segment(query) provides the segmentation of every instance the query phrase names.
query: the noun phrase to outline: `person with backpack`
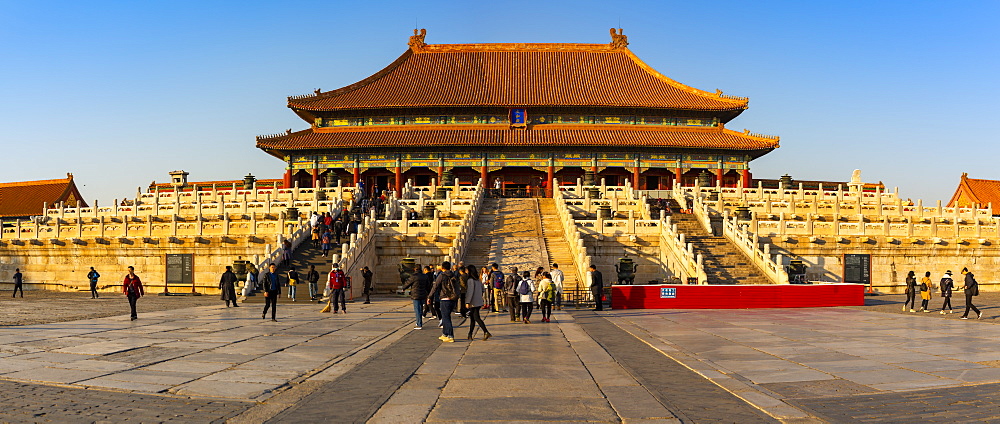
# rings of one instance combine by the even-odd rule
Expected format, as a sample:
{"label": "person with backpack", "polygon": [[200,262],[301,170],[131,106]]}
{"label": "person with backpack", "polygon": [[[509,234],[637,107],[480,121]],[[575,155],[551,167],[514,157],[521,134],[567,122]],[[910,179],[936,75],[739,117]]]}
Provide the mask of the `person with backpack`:
{"label": "person with backpack", "polygon": [[930,278],[931,273],[928,271],[925,272],[925,276],[921,278],[920,289],[920,293],[922,301],[921,311],[929,314],[928,304],[931,297],[932,282]]}
{"label": "person with backpack", "polygon": [[318,281],[320,276],[314,265],[310,265],[310,268],[307,274],[307,278],[309,291],[310,300],[316,300],[319,293],[318,290]]}
{"label": "person with backpack", "polygon": [[974,279],[974,274],[969,271],[967,267],[960,272],[965,275],[964,284],[964,288],[966,303],[966,307],[965,312],[961,318],[962,319],[968,319],[968,316],[970,309],[977,313],[977,319],[981,319],[983,314],[972,302],[974,296],[978,296],[979,294],[978,282]]}
{"label": "person with backpack", "polygon": [[473,340],[475,327],[476,328],[477,323],[484,333],[483,341],[488,340],[491,336],[482,318],[480,313],[484,303],[483,299],[484,289],[483,283],[474,277],[478,274],[475,265],[468,265],[466,274],[468,278],[467,285],[468,290],[464,298],[470,320],[468,339]]}
{"label": "person with backpack", "polygon": [[92,295],[92,299],[96,299],[100,297],[99,296],[97,290],[98,279],[100,278],[100,274],[96,271],[94,267],[90,267],[90,270],[87,276],[90,286],[90,290]]}
{"label": "person with backpack", "polygon": [[543,317],[541,322],[551,322],[550,319],[554,302],[556,297],[556,286],[552,279],[551,273],[547,272],[542,272],[542,279],[538,285],[538,300],[540,309]]}
{"label": "person with backpack", "polygon": [[947,270],[940,281],[941,296],[943,301],[940,314],[945,314],[945,309],[948,309],[950,314],[954,312],[951,303],[951,299],[954,283],[951,270]]}
{"label": "person with backpack", "polygon": [[517,288],[521,278],[516,267],[510,267],[510,274],[507,274],[504,281],[503,290],[506,300],[506,304],[510,314],[510,322],[519,322],[520,304],[518,297]]}
{"label": "person with backpack", "polygon": [[332,239],[333,235],[331,233],[329,229],[323,233],[321,237],[321,241],[322,253],[324,257],[327,257],[332,245]]}
{"label": "person with backpack", "polygon": [[407,280],[402,290],[410,289],[410,295],[413,302],[414,311],[416,319],[416,324],[414,329],[418,330],[422,329],[423,323],[423,316],[424,312],[423,307],[427,301],[429,289],[428,279],[425,274],[421,272],[419,265],[416,265],[411,276]]}
{"label": "person with backpack", "polygon": [[292,302],[296,301],[297,290],[297,286],[299,281],[299,275],[295,268],[291,267],[287,272],[288,282],[289,286],[288,293],[288,297]]}
{"label": "person with backpack", "polygon": [[504,276],[503,272],[499,270],[499,265],[496,263],[492,263],[490,267],[491,269],[489,280],[491,285],[491,291],[493,295],[492,303],[492,312],[507,312],[506,306],[504,288]]}
{"label": "person with backpack", "polygon": [[905,278],[906,287],[905,291],[906,297],[902,310],[905,312],[907,309],[907,305],[909,305],[909,312],[915,312],[915,299],[917,288],[917,282],[914,271],[910,270]]}
{"label": "person with backpack", "polygon": [[451,315],[454,309],[456,301],[459,300],[459,285],[458,276],[451,271],[451,263],[448,261],[443,261],[439,268],[440,272],[435,279],[430,294],[432,296],[438,296],[440,303],[440,318],[442,325],[442,336],[438,337],[444,342],[454,342],[454,330]]}
{"label": "person with backpack", "polygon": [[532,312],[534,300],[533,294],[536,288],[535,283],[531,278],[531,271],[524,271],[521,279],[517,286],[518,299],[520,303],[521,314],[522,322],[525,324],[530,324],[530,317]]}

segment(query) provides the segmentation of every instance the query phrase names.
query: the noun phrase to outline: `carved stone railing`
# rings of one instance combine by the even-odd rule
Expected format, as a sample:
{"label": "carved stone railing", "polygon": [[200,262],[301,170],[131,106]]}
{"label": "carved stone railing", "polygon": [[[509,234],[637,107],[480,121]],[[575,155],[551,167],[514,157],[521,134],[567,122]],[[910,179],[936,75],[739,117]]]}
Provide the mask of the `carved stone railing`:
{"label": "carved stone railing", "polygon": [[694,253],[693,245],[685,241],[686,236],[678,232],[676,224],[672,224],[669,216],[661,211],[659,242],[660,257],[661,263],[666,265],[673,275],[680,277],[686,283],[689,278],[697,278],[698,284],[708,284],[707,274],[704,269],[703,255]]}
{"label": "carved stone railing", "polygon": [[[467,252],[468,247],[475,232],[478,218],[485,195],[485,190],[479,189],[474,191],[475,197],[471,199],[471,204],[467,212],[462,219],[458,232],[448,252],[448,259],[454,263],[463,260]],[[481,179],[477,187],[482,188],[483,181]]]}
{"label": "carved stone railing", "polygon": [[724,236],[746,256],[751,259],[755,266],[774,284],[788,284],[789,276],[782,265],[783,261],[782,255],[770,256],[770,244],[764,244],[762,249],[757,234],[749,231],[748,226],[739,224],[736,217],[731,217],[724,210],[722,223]]}
{"label": "carved stone railing", "polygon": [[[586,276],[591,264],[591,257],[587,254],[587,250],[579,229],[572,215],[567,207],[565,199],[561,190],[554,190],[553,195],[554,205],[566,239],[568,244],[580,277]],[[586,286],[586,281],[580,281],[581,286]]]}

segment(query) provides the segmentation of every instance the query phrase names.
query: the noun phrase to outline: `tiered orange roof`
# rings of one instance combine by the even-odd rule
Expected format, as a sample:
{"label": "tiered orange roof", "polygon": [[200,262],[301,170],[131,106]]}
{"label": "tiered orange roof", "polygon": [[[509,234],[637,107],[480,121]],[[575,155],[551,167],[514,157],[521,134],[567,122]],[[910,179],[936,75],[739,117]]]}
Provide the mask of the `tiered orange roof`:
{"label": "tiered orange roof", "polygon": [[625,128],[617,126],[569,124],[551,124],[536,126],[529,130],[496,129],[496,125],[427,125],[416,127],[360,127],[338,128],[321,132],[310,129],[271,137],[257,137],[257,147],[268,151],[333,148],[425,147],[430,146],[545,146],[576,147],[599,146],[709,148],[755,151],[759,150],[761,154],[778,147],[779,138],[734,131],[718,127],[695,128],[673,127],[643,127]]}
{"label": "tiered orange roof", "polygon": [[317,92],[312,95],[289,97],[288,106],[298,111],[327,111],[397,107],[472,106],[578,106],[623,107],[716,111],[734,111],[731,118],[747,107],[748,99],[698,90],[666,77],[643,62],[628,49],[625,36],[612,30],[613,43],[607,44],[423,44],[423,33],[411,37],[410,49],[384,69],[359,82],[333,91]]}
{"label": "tiered orange roof", "polygon": [[976,179],[968,178],[968,173],[963,173],[956,191],[948,203],[948,207],[979,207],[984,208],[992,204],[992,215],[1000,215],[1000,181],[996,180]]}
{"label": "tiered orange roof", "polygon": [[77,202],[78,205],[86,207],[87,203],[83,199],[73,180],[72,174],[67,174],[67,178],[59,179],[19,182],[0,183],[0,217],[6,218],[17,217],[29,217],[43,214],[46,202],[50,207],[58,202]]}

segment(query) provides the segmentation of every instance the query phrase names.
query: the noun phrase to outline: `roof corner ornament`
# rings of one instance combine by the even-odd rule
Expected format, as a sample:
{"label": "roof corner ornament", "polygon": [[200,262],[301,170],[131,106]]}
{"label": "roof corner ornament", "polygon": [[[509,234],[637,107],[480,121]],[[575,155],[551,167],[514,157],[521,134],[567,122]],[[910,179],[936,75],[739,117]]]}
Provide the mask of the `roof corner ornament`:
{"label": "roof corner ornament", "polygon": [[618,28],[616,33],[616,28],[611,28],[610,32],[612,40],[610,44],[613,49],[617,49],[626,48],[628,45],[627,36],[623,34],[623,28]]}
{"label": "roof corner ornament", "polygon": [[716,88],[715,93],[717,97],[722,97],[723,95],[723,91],[721,89],[717,89]]}
{"label": "roof corner ornament", "polygon": [[414,35],[410,36],[408,44],[413,51],[417,52],[422,51],[425,46],[427,45],[424,40],[426,35],[426,29],[418,29],[413,29]]}
{"label": "roof corner ornament", "polygon": [[320,88],[318,88],[314,90],[314,94],[315,96],[319,96],[321,93],[322,92]]}
{"label": "roof corner ornament", "polygon": [[291,130],[290,128],[286,130],[286,135],[291,135],[292,133],[292,128]]}

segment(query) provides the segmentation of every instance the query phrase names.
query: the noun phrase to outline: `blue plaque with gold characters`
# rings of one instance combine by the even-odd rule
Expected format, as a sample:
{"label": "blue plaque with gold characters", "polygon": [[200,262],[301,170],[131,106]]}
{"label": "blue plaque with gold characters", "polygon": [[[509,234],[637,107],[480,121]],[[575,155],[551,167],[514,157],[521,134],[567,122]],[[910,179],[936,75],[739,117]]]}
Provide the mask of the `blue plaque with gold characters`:
{"label": "blue plaque with gold characters", "polygon": [[522,126],[526,124],[527,118],[526,108],[511,108],[510,111],[510,121],[511,125],[518,126]]}

